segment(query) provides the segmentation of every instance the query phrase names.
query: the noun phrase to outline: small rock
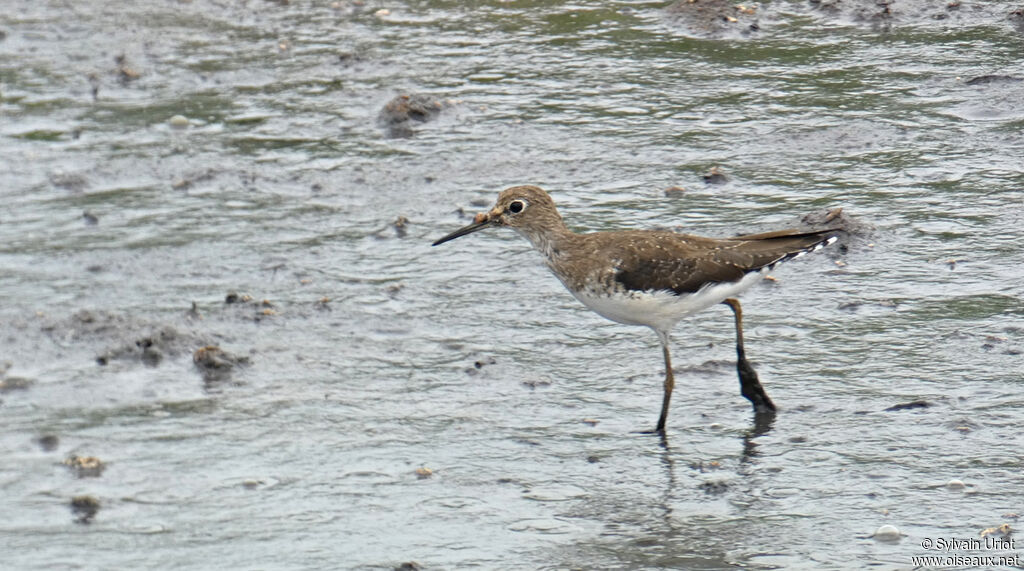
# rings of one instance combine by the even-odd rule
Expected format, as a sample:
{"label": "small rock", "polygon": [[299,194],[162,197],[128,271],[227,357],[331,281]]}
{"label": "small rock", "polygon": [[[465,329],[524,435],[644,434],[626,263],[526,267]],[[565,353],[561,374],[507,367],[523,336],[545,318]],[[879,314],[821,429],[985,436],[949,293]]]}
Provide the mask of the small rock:
{"label": "small rock", "polygon": [[97,225],[99,221],[98,217],[89,211],[84,211],[82,215],[83,220],[85,224],[89,226],[93,226]]}
{"label": "small rock", "polygon": [[180,130],[186,129],[190,124],[190,120],[186,117],[182,115],[175,115],[170,118],[169,123],[170,126],[175,129]]}
{"label": "small rock", "polygon": [[397,566],[393,568],[396,571],[420,571],[424,568],[415,562],[412,561],[408,562],[404,562]]}
{"label": "small rock", "polygon": [[1007,522],[999,526],[985,529],[980,533],[980,537],[995,537],[993,538],[1009,537],[1012,533],[1012,528]]}
{"label": "small rock", "polygon": [[884,542],[895,542],[901,539],[902,535],[898,528],[890,524],[886,524],[879,527],[872,536],[873,539]]}

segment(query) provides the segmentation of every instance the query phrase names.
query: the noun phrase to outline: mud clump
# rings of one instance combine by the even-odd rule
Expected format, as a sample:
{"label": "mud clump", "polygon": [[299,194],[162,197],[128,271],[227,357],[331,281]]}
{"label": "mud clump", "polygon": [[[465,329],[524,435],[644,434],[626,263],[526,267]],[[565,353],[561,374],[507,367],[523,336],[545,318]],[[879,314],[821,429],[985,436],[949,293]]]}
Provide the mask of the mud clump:
{"label": "mud clump", "polygon": [[403,94],[395,97],[385,105],[378,115],[378,124],[382,126],[389,138],[408,138],[415,135],[414,124],[427,122],[436,118],[449,104],[430,95],[422,94]]}
{"label": "mud clump", "polygon": [[48,452],[56,450],[59,446],[59,437],[51,434],[52,435],[44,435],[35,440],[42,450]]}
{"label": "mud clump", "polygon": [[1013,9],[1007,16],[1007,19],[1016,30],[1020,32],[1024,32],[1024,7]]}
{"label": "mud clump", "polygon": [[95,358],[98,365],[105,366],[117,360],[144,364],[150,367],[158,366],[167,355],[174,356],[187,352],[190,347],[207,343],[197,333],[180,330],[172,326],[153,323],[113,312],[80,310],[67,319],[45,322],[40,327],[41,332],[52,339],[59,347],[71,344],[94,344],[107,348],[99,351]]}
{"label": "mud clump", "polygon": [[933,406],[933,403],[923,400],[918,400],[910,402],[897,404],[883,410],[887,412],[891,412],[905,410],[924,409]]}
{"label": "mud clump", "polygon": [[90,185],[88,180],[84,175],[76,173],[72,173],[61,171],[55,171],[49,174],[49,182],[56,188],[69,191],[75,193],[80,193],[87,189]]}
{"label": "mud clump", "polygon": [[762,28],[757,18],[757,10],[754,6],[738,5],[730,0],[680,0],[666,8],[666,14],[669,19],[683,28],[683,31],[695,37],[714,38],[730,35],[748,36]]}
{"label": "mud clump", "polygon": [[73,515],[76,516],[76,523],[85,524],[90,524],[100,509],[100,503],[95,497],[87,495],[82,495],[73,497],[70,503],[70,507]]}
{"label": "mud clump", "polygon": [[1012,83],[1024,81],[1024,78],[1010,75],[985,75],[981,76],[975,77],[963,82],[967,85],[975,86],[976,85],[983,85],[995,83]]}
{"label": "mud clump", "polygon": [[497,364],[497,360],[491,356],[484,356],[474,362],[471,367],[465,368],[465,372],[470,376],[474,376],[478,374],[486,367]]}
{"label": "mud clump", "polygon": [[99,458],[91,456],[83,457],[72,455],[63,461],[63,464],[69,468],[78,478],[95,477],[101,476],[106,466]]}
{"label": "mud clump", "polygon": [[719,167],[713,167],[707,174],[702,176],[705,183],[709,185],[718,185],[727,183],[729,179]]}
{"label": "mud clump", "polygon": [[842,207],[833,209],[824,209],[811,212],[800,218],[799,224],[803,227],[814,230],[823,229],[837,229],[851,235],[866,236],[874,227],[850,215]]}
{"label": "mud clump", "polygon": [[252,318],[254,322],[259,322],[266,318],[277,315],[277,311],[274,305],[271,301],[266,299],[258,301],[249,294],[240,294],[231,290],[225,297],[225,306],[230,306],[240,309],[244,308],[248,311],[253,311]]}
{"label": "mud clump", "polygon": [[229,304],[247,303],[253,300],[252,296],[245,294],[241,294],[232,291],[228,293],[225,297],[225,304]]}
{"label": "mud clump", "polygon": [[868,23],[877,28],[889,28],[893,17],[892,6],[893,2],[888,0],[872,0],[864,2],[844,2],[840,0],[811,0],[810,3],[813,7],[835,16],[845,15],[854,21]]}
{"label": "mud clump", "polygon": [[197,349],[193,354],[193,362],[202,375],[204,380],[208,385],[228,380],[236,368],[247,365],[251,362],[248,357],[234,355],[214,345],[209,345]]}
{"label": "mud clump", "polygon": [[397,238],[405,238],[408,234],[408,228],[411,223],[409,219],[404,215],[399,215],[395,220],[374,231],[370,235],[379,240],[387,239],[392,230]]}
{"label": "mud clump", "polygon": [[133,67],[130,66],[125,54],[120,54],[115,57],[116,73],[118,80],[122,85],[126,85],[140,78],[141,74]]}
{"label": "mud clump", "polygon": [[97,364],[106,365],[115,360],[122,360],[137,361],[148,367],[158,367],[167,354],[177,354],[181,352],[182,345],[187,342],[187,336],[168,325],[147,335],[143,335],[132,341],[112,348],[97,357]]}
{"label": "mud clump", "polygon": [[30,378],[16,376],[6,377],[0,372],[0,395],[14,391],[21,391],[26,390],[36,382]]}

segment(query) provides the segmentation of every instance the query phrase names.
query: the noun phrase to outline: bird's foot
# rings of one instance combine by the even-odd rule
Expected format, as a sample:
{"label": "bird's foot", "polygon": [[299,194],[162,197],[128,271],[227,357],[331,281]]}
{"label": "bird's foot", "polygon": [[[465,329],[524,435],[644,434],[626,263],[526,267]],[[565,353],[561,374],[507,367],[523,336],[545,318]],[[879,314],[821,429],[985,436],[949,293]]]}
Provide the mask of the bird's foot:
{"label": "bird's foot", "polygon": [[769,398],[759,380],[757,373],[745,358],[737,361],[737,370],[739,377],[741,388],[741,394],[751,402],[755,413],[761,414],[774,413],[777,409],[771,399]]}

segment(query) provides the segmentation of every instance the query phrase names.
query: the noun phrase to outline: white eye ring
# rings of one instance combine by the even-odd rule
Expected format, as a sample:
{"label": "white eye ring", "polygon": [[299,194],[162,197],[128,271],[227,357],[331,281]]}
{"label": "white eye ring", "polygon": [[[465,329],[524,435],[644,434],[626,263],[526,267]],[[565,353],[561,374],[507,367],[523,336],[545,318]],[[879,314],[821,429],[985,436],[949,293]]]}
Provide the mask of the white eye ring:
{"label": "white eye ring", "polygon": [[508,211],[513,214],[518,214],[525,210],[527,205],[526,201],[517,199],[510,202],[508,207]]}

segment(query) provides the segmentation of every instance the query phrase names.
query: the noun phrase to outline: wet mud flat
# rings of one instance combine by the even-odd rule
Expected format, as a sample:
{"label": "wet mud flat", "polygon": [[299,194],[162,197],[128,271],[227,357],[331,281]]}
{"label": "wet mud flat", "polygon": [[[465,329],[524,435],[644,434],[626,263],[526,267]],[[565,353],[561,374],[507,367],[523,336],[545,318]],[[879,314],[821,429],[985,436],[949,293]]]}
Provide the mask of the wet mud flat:
{"label": "wet mud flat", "polygon": [[[1019,524],[1021,352],[1024,348],[1020,154],[1024,116],[1019,6],[990,2],[624,2],[620,3],[276,2],[235,4],[196,2],[93,5],[14,1],[0,15],[0,358],[0,548],[12,568],[145,568],[155,560],[176,567],[397,569],[498,568],[908,568],[927,538],[1010,538]],[[474,235],[443,251],[428,244],[490,205],[497,190],[524,182],[547,187],[576,231],[658,227],[714,236],[843,223],[853,234],[845,247],[788,263],[744,296],[748,354],[780,411],[774,418],[752,416],[737,390],[729,312],[708,311],[675,331],[677,391],[665,441],[635,433],[650,428],[660,401],[658,342],[648,331],[603,322],[567,295],[524,241],[511,234]]]}

